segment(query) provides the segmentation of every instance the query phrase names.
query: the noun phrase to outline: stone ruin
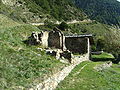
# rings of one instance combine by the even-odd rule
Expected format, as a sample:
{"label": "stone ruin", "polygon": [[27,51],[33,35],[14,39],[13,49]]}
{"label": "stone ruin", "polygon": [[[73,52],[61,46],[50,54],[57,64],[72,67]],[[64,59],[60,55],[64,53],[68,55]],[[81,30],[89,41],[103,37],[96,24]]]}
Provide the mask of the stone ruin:
{"label": "stone ruin", "polygon": [[55,50],[46,50],[46,54],[48,54],[57,58],[55,59],[59,59],[57,60],[62,59],[66,59],[71,63],[74,57],[73,55],[69,50],[63,51],[59,49]]}
{"label": "stone ruin", "polygon": [[26,42],[27,44],[32,45],[40,45],[44,47],[45,48],[51,48],[50,50],[46,50],[47,54],[49,54],[56,57],[57,59],[64,58],[69,60],[69,62],[71,62],[73,57],[73,54],[72,53],[86,54],[87,52],[88,56],[88,60],[90,57],[90,44],[92,44],[93,40],[92,35],[79,35],[75,36],[77,35],[73,36],[75,35],[69,36],[65,36],[59,29],[55,28],[51,31],[47,31],[37,32],[33,32]]}
{"label": "stone ruin", "polygon": [[31,36],[27,39],[29,40],[26,40],[26,43],[30,45],[39,45],[37,44],[41,45],[46,48],[48,47],[62,49],[62,50],[65,49],[65,41],[64,43],[65,39],[64,41],[65,37],[64,35],[59,29],[55,28],[54,27],[53,31],[46,31],[42,32],[44,31],[40,32],[32,32]]}

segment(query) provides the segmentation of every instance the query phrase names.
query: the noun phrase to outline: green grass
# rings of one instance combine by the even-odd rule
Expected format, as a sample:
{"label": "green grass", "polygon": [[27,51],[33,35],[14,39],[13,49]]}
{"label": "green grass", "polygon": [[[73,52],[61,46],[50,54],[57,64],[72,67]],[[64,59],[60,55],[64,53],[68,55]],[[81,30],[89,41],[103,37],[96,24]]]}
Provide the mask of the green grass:
{"label": "green grass", "polygon": [[[61,69],[66,65],[59,62],[59,61],[54,58],[50,56],[46,55],[44,51],[40,51],[36,48],[42,47],[40,46],[28,46],[22,42],[25,40],[30,36],[33,31],[40,31],[38,28],[30,25],[23,24],[19,24],[8,18],[9,19],[5,19],[8,17],[3,17],[6,21],[3,20],[4,22],[0,22],[1,23],[0,30],[0,90],[16,90],[16,87],[21,86],[27,88],[35,84],[43,81],[43,79],[48,77],[54,73],[55,73]],[[7,23],[4,23],[5,21]],[[1,15],[0,17],[1,19]]]}
{"label": "green grass", "polygon": [[99,55],[92,55],[92,58],[98,58],[96,59],[102,58],[100,59],[109,58],[114,58],[114,56],[112,54],[106,53],[105,52]]}
{"label": "green grass", "polygon": [[18,25],[20,24],[16,22],[4,15],[0,14],[0,28],[3,28],[8,27],[6,28],[11,27]]}
{"label": "green grass", "polygon": [[75,24],[71,24],[69,25],[70,29],[70,32],[80,34],[92,34],[98,36],[96,38],[99,36],[103,36],[104,34],[108,32],[109,29],[108,26],[95,21],[91,21],[93,22],[82,22]]}
{"label": "green grass", "polygon": [[[111,67],[98,72],[98,70],[97,72],[94,68],[96,65],[103,64],[103,62],[84,62],[80,64],[69,74],[69,76],[65,78],[66,79],[62,81],[58,86],[56,90],[120,90],[120,78],[119,80],[120,74],[120,65],[114,65]],[[85,65],[88,64],[80,73],[78,73],[83,66]]]}

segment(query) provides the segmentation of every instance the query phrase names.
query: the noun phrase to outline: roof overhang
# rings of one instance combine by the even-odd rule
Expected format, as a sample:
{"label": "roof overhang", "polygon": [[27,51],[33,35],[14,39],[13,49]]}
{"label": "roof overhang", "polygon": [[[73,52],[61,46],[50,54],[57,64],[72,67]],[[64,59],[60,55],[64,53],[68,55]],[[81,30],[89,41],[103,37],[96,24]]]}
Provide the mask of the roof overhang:
{"label": "roof overhang", "polygon": [[94,43],[93,35],[91,34],[87,34],[89,35],[66,35],[65,38],[89,38],[90,40],[90,44],[93,45]]}

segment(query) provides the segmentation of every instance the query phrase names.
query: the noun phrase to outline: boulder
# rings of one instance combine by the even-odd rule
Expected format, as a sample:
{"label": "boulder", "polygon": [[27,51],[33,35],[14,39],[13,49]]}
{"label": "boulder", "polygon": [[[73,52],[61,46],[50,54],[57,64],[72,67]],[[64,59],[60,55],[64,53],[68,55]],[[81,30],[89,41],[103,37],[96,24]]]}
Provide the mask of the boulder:
{"label": "boulder", "polygon": [[53,56],[55,56],[56,58],[57,52],[53,50],[46,50],[46,54]]}
{"label": "boulder", "polygon": [[29,39],[25,41],[27,44],[32,45],[36,45],[41,44],[41,40],[42,32],[32,32],[31,36],[27,38]]}
{"label": "boulder", "polygon": [[61,59],[63,56],[64,58],[69,60],[70,64],[72,61],[73,55],[70,51],[66,50],[68,51],[62,51],[64,52],[60,54]]}

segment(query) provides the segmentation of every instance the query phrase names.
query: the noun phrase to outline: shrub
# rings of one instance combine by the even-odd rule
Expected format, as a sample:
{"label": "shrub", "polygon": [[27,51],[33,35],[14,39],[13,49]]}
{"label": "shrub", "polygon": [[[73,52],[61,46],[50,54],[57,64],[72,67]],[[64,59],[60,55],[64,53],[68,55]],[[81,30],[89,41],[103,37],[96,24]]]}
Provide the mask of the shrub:
{"label": "shrub", "polygon": [[44,25],[48,27],[49,28],[54,28],[55,26],[55,25],[52,21],[46,20],[44,21]]}
{"label": "shrub", "polygon": [[64,31],[67,29],[68,29],[68,24],[64,22],[62,22],[59,26],[58,28]]}

